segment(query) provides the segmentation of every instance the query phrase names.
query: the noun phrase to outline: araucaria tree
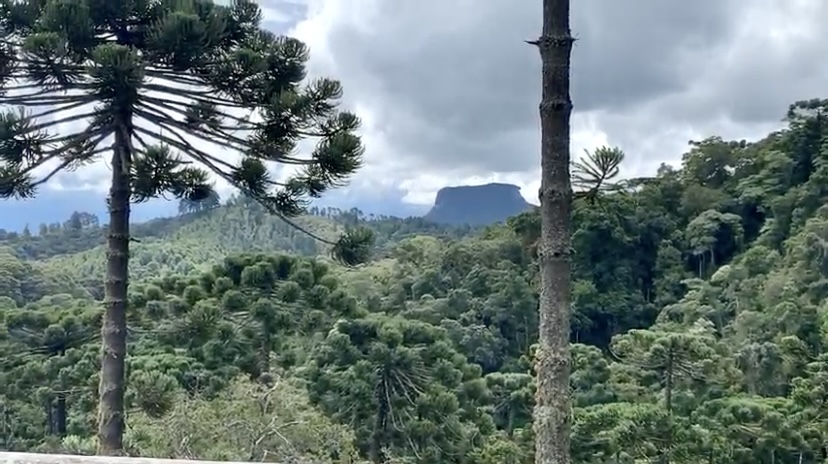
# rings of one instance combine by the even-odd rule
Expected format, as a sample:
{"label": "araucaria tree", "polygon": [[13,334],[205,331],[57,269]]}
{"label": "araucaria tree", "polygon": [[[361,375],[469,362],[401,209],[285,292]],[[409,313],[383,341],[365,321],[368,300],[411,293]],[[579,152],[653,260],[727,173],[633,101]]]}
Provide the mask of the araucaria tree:
{"label": "araucaria tree", "polygon": [[541,233],[538,250],[541,278],[539,317],[539,341],[535,364],[537,378],[536,399],[533,417],[535,438],[535,463],[540,464],[570,464],[570,407],[569,390],[570,360],[569,343],[570,327],[571,207],[573,194],[570,176],[570,119],[572,108],[570,96],[570,58],[573,41],[569,25],[570,0],[543,0],[543,30],[539,39],[530,43],[538,46],[542,61],[542,100],[540,106],[541,130],[541,186],[540,195]]}
{"label": "araucaria tree", "polygon": [[[100,380],[99,454],[120,453],[123,446],[127,300],[130,205],[164,193],[195,202],[214,194],[209,171],[286,220],[302,211],[308,199],[344,182],[361,165],[362,144],[354,132],[359,123],[355,116],[337,109],[342,87],[328,78],[305,83],[308,50],[299,40],[273,35],[260,27],[261,11],[252,0],[237,0],[230,6],[220,6],[209,0],[0,0],[0,106],[0,195],[5,198],[31,196],[59,172],[75,169],[105,158],[111,170],[105,308],[102,326],[102,364]],[[341,238],[333,247],[344,261],[355,261],[364,255],[369,235],[361,232]],[[292,168],[289,176],[274,177],[268,165],[277,163]],[[302,155],[296,145],[304,138],[318,139],[315,148]]]}

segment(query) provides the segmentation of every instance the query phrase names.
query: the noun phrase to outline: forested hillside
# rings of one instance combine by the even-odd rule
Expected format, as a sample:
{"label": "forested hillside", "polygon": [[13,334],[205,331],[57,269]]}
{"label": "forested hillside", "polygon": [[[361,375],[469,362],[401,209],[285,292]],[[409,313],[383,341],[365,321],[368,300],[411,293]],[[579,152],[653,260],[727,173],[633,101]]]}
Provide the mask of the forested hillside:
{"label": "forested hillside", "polygon": [[[484,230],[442,228],[414,219],[367,218],[357,212],[316,211],[301,221],[325,235],[362,221],[378,234],[378,248],[371,263],[344,269],[325,256],[326,251],[251,205],[239,203],[139,227],[131,264],[128,451],[144,456],[335,463],[361,462],[514,464],[531,462],[532,345],[537,338],[536,245],[539,217],[530,212]],[[828,435],[828,205],[828,100],[793,105],[788,128],[754,143],[708,139],[692,144],[679,170],[663,166],[655,177],[630,181],[624,190],[578,201],[574,207],[573,318],[573,455],[577,463],[666,463],[805,464],[826,462]],[[90,218],[76,217],[66,223],[4,240],[0,261],[0,355],[0,446],[8,449],[93,452],[101,276],[103,264],[100,227]]]}

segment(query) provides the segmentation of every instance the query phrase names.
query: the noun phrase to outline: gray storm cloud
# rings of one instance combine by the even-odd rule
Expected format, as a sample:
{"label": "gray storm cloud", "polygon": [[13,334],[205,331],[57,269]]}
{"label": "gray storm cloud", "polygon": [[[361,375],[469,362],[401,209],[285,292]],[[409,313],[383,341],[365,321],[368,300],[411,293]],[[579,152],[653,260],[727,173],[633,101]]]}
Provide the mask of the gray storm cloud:
{"label": "gray storm cloud", "polygon": [[[573,3],[573,31],[578,39],[573,54],[573,97],[576,108],[576,124],[588,117],[609,141],[626,149],[633,165],[649,170],[658,165],[653,160],[674,161],[686,145],[687,137],[714,135],[753,137],[780,120],[789,102],[818,95],[828,71],[820,58],[828,53],[828,33],[815,26],[828,7],[825,2],[769,0],[747,2],[732,0],[703,0],[691,2],[584,0]],[[347,98],[369,108],[381,124],[384,137],[398,164],[437,172],[449,170],[470,176],[497,172],[535,172],[537,164],[537,104],[539,93],[539,56],[522,40],[535,37],[540,29],[540,5],[533,2],[450,0],[389,1],[328,0],[317,5],[321,12],[338,4],[357,12],[340,18],[328,16],[317,30],[325,34],[327,68],[344,83]]]}
{"label": "gray storm cloud", "polygon": [[[540,3],[497,0],[261,0],[266,27],[280,34],[299,21],[296,32],[311,45],[311,70],[343,81],[346,105],[371,116],[366,128],[368,167],[354,181],[353,188],[373,191],[406,189],[430,195],[441,186],[474,178],[530,184],[535,180],[538,166],[538,114],[540,60],[536,50],[522,41],[536,37],[540,30]],[[602,141],[622,147],[628,154],[626,172],[634,175],[651,174],[661,162],[677,162],[689,139],[713,135],[737,138],[756,138],[778,126],[789,102],[821,96],[828,74],[828,30],[820,26],[820,18],[828,17],[828,3],[820,0],[700,0],[696,2],[581,0],[573,3],[573,31],[578,40],[573,51],[574,155]],[[60,176],[61,184],[80,186],[106,180],[108,169],[102,166]]]}

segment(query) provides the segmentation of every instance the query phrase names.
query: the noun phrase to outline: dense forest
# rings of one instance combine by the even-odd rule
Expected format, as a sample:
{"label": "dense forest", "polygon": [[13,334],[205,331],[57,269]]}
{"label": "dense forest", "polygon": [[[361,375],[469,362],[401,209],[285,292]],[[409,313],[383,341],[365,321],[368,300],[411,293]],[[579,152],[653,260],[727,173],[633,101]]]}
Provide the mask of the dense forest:
{"label": "dense forest", "polygon": [[[147,456],[309,463],[442,463],[519,464],[532,462],[531,414],[533,397],[532,351],[537,335],[537,213],[529,212],[485,229],[438,226],[419,219],[372,218],[357,211],[316,210],[300,219],[331,237],[357,222],[373,229],[378,241],[371,262],[347,269],[327,257],[327,250],[251,203],[236,198],[224,205],[135,226],[130,271],[127,446],[130,453]],[[664,165],[654,177],[627,181],[623,189],[578,201],[574,205],[572,340],[573,458],[577,463],[821,463],[828,459],[828,308],[824,305],[828,290],[828,101],[815,100],[791,105],[787,127],[757,142],[729,141],[715,137],[692,143],[679,169]],[[78,212],[68,219],[17,234],[3,233],[0,258],[0,442],[3,449],[93,453],[104,250],[101,227],[96,217]]]}

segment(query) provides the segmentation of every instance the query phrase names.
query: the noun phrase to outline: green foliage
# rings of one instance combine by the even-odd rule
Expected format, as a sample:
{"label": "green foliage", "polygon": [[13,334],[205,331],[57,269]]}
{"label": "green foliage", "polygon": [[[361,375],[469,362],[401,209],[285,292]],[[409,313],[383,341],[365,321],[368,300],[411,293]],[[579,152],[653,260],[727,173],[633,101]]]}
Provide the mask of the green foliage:
{"label": "green foliage", "polygon": [[216,460],[289,462],[352,463],[358,458],[353,442],[353,435],[346,426],[336,424],[316,410],[308,402],[302,387],[283,382],[267,387],[239,380],[231,384],[219,396],[208,399],[199,397],[191,398],[181,393],[176,395],[174,406],[164,417],[156,418],[142,413],[132,418],[126,439],[132,452],[139,455],[185,457],[189,459]]}
{"label": "green foliage", "polygon": [[[337,81],[325,78],[305,83],[308,48],[296,39],[276,36],[260,28],[261,13],[255,1],[240,0],[223,7],[209,0],[178,2],[128,2],[113,8],[101,0],[2,1],[0,5],[4,34],[0,46],[0,103],[7,108],[0,118],[0,197],[30,197],[57,173],[99,161],[101,154],[111,151],[113,172],[113,192],[125,187],[137,203],[169,192],[189,205],[215,205],[217,201],[208,171],[285,220],[302,212],[308,198],[317,198],[331,187],[341,186],[361,165],[363,148],[355,132],[360,122],[353,114],[336,109],[343,90]],[[372,237],[364,232],[349,234],[333,250],[345,252],[345,263],[362,256]],[[270,172],[269,162],[296,168],[292,176],[280,181]],[[318,141],[310,154],[296,154],[297,143],[308,138]],[[342,249],[346,245],[356,246],[357,252]]]}
{"label": "green foliage", "polygon": [[469,364],[463,356],[454,350],[445,331],[427,323],[378,316],[354,321],[341,320],[336,323],[310,365],[309,374],[311,399],[321,404],[324,410],[340,421],[351,423],[356,430],[360,447],[374,460],[383,459],[387,452],[417,456],[421,462],[461,462],[464,451],[473,448],[475,438],[489,431],[492,425],[484,416],[470,413],[480,402],[485,391],[480,384],[480,368]]}
{"label": "green foliage", "polygon": [[[287,461],[417,463],[532,463],[533,345],[537,338],[537,213],[531,212],[482,230],[440,227],[415,220],[367,217],[358,211],[313,210],[296,220],[333,240],[343,231],[370,228],[380,247],[367,264],[346,267],[327,257],[330,250],[311,241],[249,200],[233,199],[230,204],[137,227],[144,234],[133,250],[129,327],[128,445],[135,454],[169,457]],[[628,183],[576,201],[573,211],[572,444],[576,461],[585,464],[661,462],[802,464],[824,462],[828,427],[828,337],[827,184],[828,128],[819,101],[795,105],[789,128],[752,144],[712,138],[693,143],[680,169],[662,167],[656,176]],[[93,219],[78,215],[58,227],[44,226],[41,234],[6,236],[0,256],[0,284],[7,296],[0,299],[0,414],[3,446],[11,450],[93,451],[100,314],[97,289],[83,278],[100,278],[103,254],[92,238],[102,233]]]}

